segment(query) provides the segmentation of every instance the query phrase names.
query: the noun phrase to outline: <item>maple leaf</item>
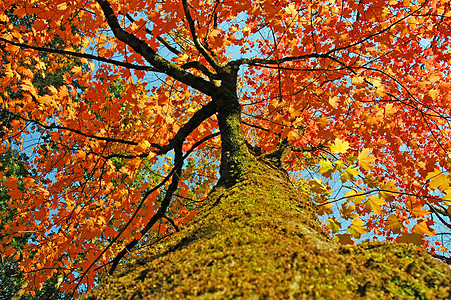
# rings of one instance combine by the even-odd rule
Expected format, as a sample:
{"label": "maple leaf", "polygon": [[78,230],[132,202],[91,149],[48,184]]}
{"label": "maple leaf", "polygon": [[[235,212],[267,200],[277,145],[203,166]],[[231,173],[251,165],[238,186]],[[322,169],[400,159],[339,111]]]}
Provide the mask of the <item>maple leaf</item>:
{"label": "maple leaf", "polygon": [[355,204],[360,204],[363,199],[365,199],[365,196],[362,194],[365,192],[361,191],[351,190],[352,191],[348,191],[344,196],[346,199],[347,197],[349,201],[354,201]]}
{"label": "maple leaf", "polygon": [[413,226],[412,230],[412,234],[413,233],[421,235],[426,235],[430,236],[435,235],[435,230],[430,228],[428,224],[426,223],[428,222],[424,220],[420,222]]}
{"label": "maple leaf", "polygon": [[334,238],[336,241],[343,245],[351,245],[355,244],[354,240],[351,239],[351,234],[347,233],[343,234],[336,234]]}
{"label": "maple leaf", "polygon": [[333,153],[337,154],[346,153],[350,146],[349,142],[336,138],[334,142],[330,147],[330,151]]}
{"label": "maple leaf", "polygon": [[407,210],[414,216],[417,217],[422,218],[427,215],[431,212],[423,208],[424,206],[425,205],[421,202],[414,199],[407,202],[406,203]]}
{"label": "maple leaf", "polygon": [[343,183],[349,180],[351,181],[355,181],[355,176],[359,175],[359,171],[355,168],[349,167],[341,174],[341,180]]}
{"label": "maple leaf", "polygon": [[392,233],[399,234],[403,226],[402,225],[399,221],[398,217],[395,216],[397,215],[390,214],[387,219],[386,227],[390,229],[394,232]]}
{"label": "maple leaf", "polygon": [[376,159],[376,157],[369,155],[373,152],[371,151],[373,150],[366,148],[359,153],[358,158],[358,165],[364,169],[365,170],[371,170]]}
{"label": "maple leaf", "polygon": [[320,167],[319,172],[323,175],[329,178],[334,170],[334,168],[332,164],[333,163],[328,160],[323,160],[319,162]]}
{"label": "maple leaf", "polygon": [[433,172],[429,172],[426,177],[426,180],[430,180],[429,183],[429,187],[433,189],[437,189],[437,188],[441,187],[446,190],[449,186],[449,175],[444,175],[441,170],[436,169],[435,168]]}
{"label": "maple leaf", "polygon": [[396,240],[397,242],[402,243],[409,243],[413,244],[417,246],[421,246],[424,245],[424,236],[423,234],[409,233],[403,233],[403,234],[399,236]]}
{"label": "maple leaf", "polygon": [[364,204],[365,205],[365,209],[369,212],[373,211],[376,215],[379,215],[381,212],[381,206],[385,205],[386,204],[385,200],[380,198],[376,195],[373,195],[367,199]]}
{"label": "maple leaf", "polygon": [[336,220],[338,219],[334,218],[328,218],[327,221],[326,228],[331,230],[333,234],[334,233],[337,233],[341,227],[341,223]]}
{"label": "maple leaf", "polygon": [[365,226],[362,225],[364,224],[363,220],[357,218],[357,219],[352,220],[351,225],[348,229],[347,231],[355,238],[360,238],[361,234],[363,234],[367,232],[367,230]]}
{"label": "maple leaf", "polygon": [[309,183],[310,190],[315,193],[322,194],[320,193],[325,193],[327,190],[327,186],[321,182],[321,180],[317,178],[313,178],[315,179],[310,180]]}
{"label": "maple leaf", "polygon": [[394,196],[400,191],[396,188],[394,188],[394,186],[396,182],[393,180],[389,180],[381,185],[380,187],[379,196],[389,202],[393,200]]}
{"label": "maple leaf", "polygon": [[346,203],[343,203],[341,208],[340,211],[341,216],[346,219],[354,219],[358,216],[355,212],[355,205]]}

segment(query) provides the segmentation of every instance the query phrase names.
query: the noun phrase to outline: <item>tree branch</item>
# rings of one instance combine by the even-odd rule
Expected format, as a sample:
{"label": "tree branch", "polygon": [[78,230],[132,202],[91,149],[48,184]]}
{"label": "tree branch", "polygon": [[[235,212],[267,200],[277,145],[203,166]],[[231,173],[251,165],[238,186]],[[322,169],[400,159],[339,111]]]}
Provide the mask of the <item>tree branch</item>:
{"label": "tree branch", "polygon": [[121,27],[117,18],[110,4],[107,0],[97,0],[105,16],[107,22],[116,38],[129,46],[146,60],[154,67],[161,72],[166,74],[179,81],[207,95],[212,96],[217,88],[216,85],[211,82],[207,81],[201,77],[193,75],[182,68],[160,56],[159,54],[144,41],[138,38],[134,35],[127,32]]}
{"label": "tree branch", "polygon": [[185,16],[188,23],[191,34],[195,45],[197,49],[212,67],[218,72],[220,72],[222,68],[219,64],[210,54],[200,42],[197,35],[194,22],[190,13],[188,5],[187,0],[182,0],[182,4],[184,9]]}
{"label": "tree branch", "polygon": [[50,53],[66,55],[82,58],[90,59],[107,63],[112,64],[130,69],[159,72],[161,71],[149,66],[142,66],[106,58],[94,55],[64,50],[53,49],[44,47],[40,47],[12,41],[8,40],[4,38],[0,37],[0,41],[16,46],[27,49],[37,50],[35,51]]}
{"label": "tree branch", "polygon": [[[165,39],[158,35],[157,37],[156,35],[156,39],[164,45],[167,49],[173,53],[173,54],[178,55],[182,54],[182,52],[170,45]],[[133,24],[135,21],[132,16],[128,13],[126,13],[126,16]],[[151,30],[149,30],[146,26],[145,30],[147,34],[154,36]]]}

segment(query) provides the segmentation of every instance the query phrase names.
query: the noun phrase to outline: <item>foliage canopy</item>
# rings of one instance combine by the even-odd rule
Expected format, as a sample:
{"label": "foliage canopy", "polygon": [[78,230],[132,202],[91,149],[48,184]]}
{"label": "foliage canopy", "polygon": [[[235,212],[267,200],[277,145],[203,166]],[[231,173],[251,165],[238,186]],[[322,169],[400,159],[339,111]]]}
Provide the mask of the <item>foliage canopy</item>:
{"label": "foliage canopy", "polygon": [[[79,0],[1,0],[0,5],[1,107],[12,120],[3,130],[0,152],[23,147],[31,157],[28,167],[35,170],[36,176],[23,178],[24,189],[20,189],[16,178],[0,172],[11,197],[9,207],[16,212],[2,229],[1,254],[5,257],[14,255],[13,238],[32,231],[34,239],[24,246],[20,266],[33,286],[39,286],[56,272],[66,274],[63,289],[76,291],[82,283],[91,288],[96,277],[105,273],[111,259],[121,256],[136,245],[156,242],[176,231],[190,219],[209,189],[219,179],[234,178],[244,171],[248,153],[264,154],[278,147],[291,150],[282,163],[297,184],[309,192],[326,222],[325,226],[342,243],[351,243],[369,231],[386,239],[425,244],[425,236],[437,234],[432,224],[438,220],[449,232],[451,225],[450,153],[451,63],[451,6],[449,0],[415,1],[379,0],[319,1],[269,0],[255,1],[167,0],[163,1]],[[62,71],[63,82],[46,81],[45,76]],[[331,183],[342,183],[338,196],[331,195]],[[323,178],[306,178],[307,171],[323,174]]]}

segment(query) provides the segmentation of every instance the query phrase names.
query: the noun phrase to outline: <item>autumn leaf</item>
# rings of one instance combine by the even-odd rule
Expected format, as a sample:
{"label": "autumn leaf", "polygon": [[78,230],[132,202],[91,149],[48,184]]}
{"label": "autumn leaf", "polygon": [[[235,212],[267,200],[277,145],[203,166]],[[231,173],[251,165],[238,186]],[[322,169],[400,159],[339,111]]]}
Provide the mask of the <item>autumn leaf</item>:
{"label": "autumn leaf", "polygon": [[315,193],[321,194],[327,191],[327,186],[321,182],[321,180],[317,178],[315,178],[311,180],[310,179],[309,184],[310,190]]}
{"label": "autumn leaf", "polygon": [[357,219],[352,220],[351,225],[348,229],[347,231],[355,238],[360,238],[361,234],[363,234],[367,232],[367,230],[365,226],[363,226],[363,220],[357,218]]}
{"label": "autumn leaf", "polygon": [[421,235],[426,235],[430,236],[435,235],[435,230],[430,228],[428,224],[427,225],[427,221],[424,220],[413,226],[412,230],[412,234],[413,233]]}
{"label": "autumn leaf", "polygon": [[343,245],[353,245],[355,243],[354,240],[351,239],[351,234],[347,233],[343,234],[336,234],[334,238],[337,242]]}
{"label": "autumn leaf", "polygon": [[397,242],[402,243],[409,243],[413,244],[417,246],[421,246],[424,245],[424,236],[423,234],[409,233],[404,233],[396,239]]}
{"label": "autumn leaf", "polygon": [[394,196],[400,191],[396,188],[394,188],[395,182],[394,180],[389,180],[380,185],[380,187],[379,196],[389,202],[393,200]]}
{"label": "autumn leaf", "polygon": [[406,202],[406,207],[409,212],[414,216],[417,217],[422,218],[427,215],[430,214],[430,211],[423,208],[424,206],[424,204],[420,201],[416,200],[418,199],[413,198]]}
{"label": "autumn leaf", "polygon": [[337,154],[346,153],[350,146],[349,142],[336,138],[334,142],[330,147],[330,151],[333,153]]}
{"label": "autumn leaf", "polygon": [[446,190],[449,186],[449,175],[444,175],[441,170],[436,169],[435,168],[433,172],[429,172],[427,176],[426,175],[426,180],[429,180],[429,187],[433,189],[437,189],[437,188],[441,187]]}
{"label": "autumn leaf", "polygon": [[349,191],[343,196],[349,200],[347,201],[352,201],[356,204],[360,204],[363,199],[365,199],[365,196],[362,194],[365,192],[361,191],[360,191],[353,190]]}
{"label": "autumn leaf", "polygon": [[355,181],[355,176],[359,175],[359,171],[355,168],[349,167],[341,174],[341,180],[343,183],[349,180],[350,181]]}
{"label": "autumn leaf", "polygon": [[393,231],[392,232],[396,234],[400,233],[401,230],[403,226],[402,225],[399,221],[397,216],[393,214],[390,214],[387,219],[386,227]]}
{"label": "autumn leaf", "polygon": [[355,219],[358,215],[359,214],[355,213],[355,205],[347,203],[343,203],[341,208],[340,211],[341,216],[347,220],[348,219]]}
{"label": "autumn leaf", "polygon": [[335,96],[329,99],[329,104],[334,108],[338,108],[339,104],[339,98]]}
{"label": "autumn leaf", "polygon": [[366,148],[359,153],[358,158],[358,165],[364,169],[365,170],[371,170],[376,159],[376,157],[369,155],[373,152],[371,151],[373,150]]}
{"label": "autumn leaf", "polygon": [[326,202],[328,203],[323,203],[318,205],[317,208],[317,214],[321,216],[325,215],[326,214],[330,214],[334,211],[332,211],[332,206],[333,208],[334,203]]}
{"label": "autumn leaf", "polygon": [[385,200],[380,198],[376,195],[374,195],[370,197],[365,201],[364,205],[367,212],[373,212],[377,215],[379,215],[381,212],[381,206],[385,205],[386,204]]}
{"label": "autumn leaf", "polygon": [[336,220],[338,219],[334,218],[328,218],[327,221],[326,228],[332,231],[332,233],[337,233],[341,227],[341,223]]}
{"label": "autumn leaf", "polygon": [[324,161],[320,161],[319,164],[320,167],[319,172],[323,175],[329,178],[334,170],[334,168],[332,164],[333,163],[328,160],[322,160]]}

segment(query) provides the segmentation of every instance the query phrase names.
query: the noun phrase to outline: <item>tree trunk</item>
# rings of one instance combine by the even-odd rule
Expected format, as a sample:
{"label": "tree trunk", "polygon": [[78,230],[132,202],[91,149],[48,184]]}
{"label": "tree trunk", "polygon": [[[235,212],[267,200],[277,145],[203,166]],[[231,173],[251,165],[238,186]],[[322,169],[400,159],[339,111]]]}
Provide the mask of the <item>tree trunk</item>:
{"label": "tree trunk", "polygon": [[345,299],[350,297],[372,299],[450,299],[449,267],[435,260],[424,250],[405,244],[381,243],[364,243],[358,246],[339,246],[328,237],[317,218],[315,207],[306,193],[293,186],[284,172],[266,162],[260,156],[234,184],[219,185],[213,189],[204,205],[188,227],[176,235],[160,248],[150,249],[120,272],[104,281],[89,295],[89,299],[264,299]]}

